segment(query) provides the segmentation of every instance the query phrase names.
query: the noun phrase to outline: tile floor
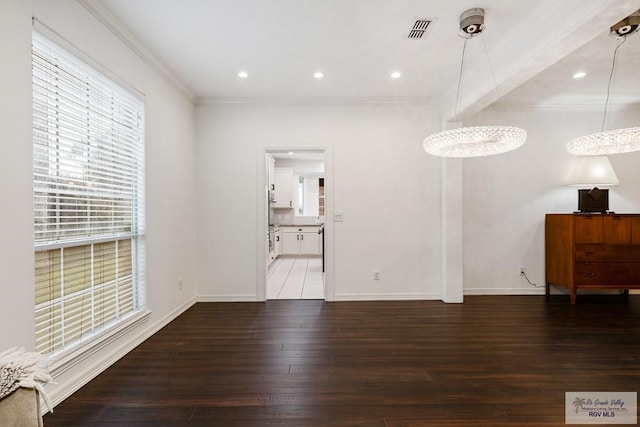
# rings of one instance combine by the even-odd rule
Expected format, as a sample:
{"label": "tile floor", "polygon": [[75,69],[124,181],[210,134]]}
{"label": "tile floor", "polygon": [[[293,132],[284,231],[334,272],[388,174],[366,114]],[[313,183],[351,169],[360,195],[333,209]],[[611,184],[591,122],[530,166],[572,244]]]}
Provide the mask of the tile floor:
{"label": "tile floor", "polygon": [[322,261],[320,257],[315,258],[277,257],[269,267],[267,281],[267,299],[324,299],[324,279],[322,271]]}

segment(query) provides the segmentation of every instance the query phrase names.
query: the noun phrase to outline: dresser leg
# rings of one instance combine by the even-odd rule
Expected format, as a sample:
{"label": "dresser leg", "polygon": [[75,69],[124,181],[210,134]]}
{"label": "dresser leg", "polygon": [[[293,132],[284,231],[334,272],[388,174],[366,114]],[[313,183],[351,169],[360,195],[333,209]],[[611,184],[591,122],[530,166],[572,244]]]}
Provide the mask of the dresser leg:
{"label": "dresser leg", "polygon": [[570,292],[570,298],[571,304],[576,304],[576,296],[577,292],[575,288],[572,288]]}
{"label": "dresser leg", "polygon": [[625,299],[623,300],[628,302],[629,298],[629,289],[625,289],[624,292],[624,296],[622,297]]}
{"label": "dresser leg", "polygon": [[550,284],[549,282],[545,282],[545,298],[548,302],[550,299]]}

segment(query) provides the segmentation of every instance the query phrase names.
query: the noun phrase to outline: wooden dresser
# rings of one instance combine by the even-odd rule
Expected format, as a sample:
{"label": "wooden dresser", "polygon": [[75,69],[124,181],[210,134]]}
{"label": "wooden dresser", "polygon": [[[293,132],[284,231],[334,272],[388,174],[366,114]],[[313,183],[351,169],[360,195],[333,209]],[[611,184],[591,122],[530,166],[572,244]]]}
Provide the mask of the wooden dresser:
{"label": "wooden dresser", "polygon": [[576,303],[576,293],[578,289],[624,289],[627,294],[629,289],[640,289],[640,214],[547,214],[545,221],[546,283],[546,295],[549,296],[550,285],[567,287],[570,292],[572,305]]}

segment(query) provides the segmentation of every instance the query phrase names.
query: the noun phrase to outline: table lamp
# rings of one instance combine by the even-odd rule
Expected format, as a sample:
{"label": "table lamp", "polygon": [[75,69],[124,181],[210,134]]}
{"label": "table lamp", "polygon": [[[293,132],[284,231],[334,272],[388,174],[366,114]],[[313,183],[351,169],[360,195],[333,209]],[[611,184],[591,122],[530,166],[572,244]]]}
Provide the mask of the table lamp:
{"label": "table lamp", "polygon": [[587,187],[578,190],[578,213],[591,213],[596,212],[605,213],[609,210],[608,195],[608,189],[602,189],[598,187],[613,186],[618,185],[619,181],[613,168],[607,156],[586,156],[579,157],[569,177],[567,185],[581,187]]}

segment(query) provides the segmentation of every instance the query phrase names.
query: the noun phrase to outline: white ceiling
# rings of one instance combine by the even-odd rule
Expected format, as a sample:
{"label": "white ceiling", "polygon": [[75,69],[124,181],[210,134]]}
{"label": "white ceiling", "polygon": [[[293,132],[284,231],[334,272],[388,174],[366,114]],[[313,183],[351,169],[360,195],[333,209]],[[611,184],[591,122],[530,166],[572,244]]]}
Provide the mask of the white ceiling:
{"label": "white ceiling", "polygon": [[[223,102],[249,100],[323,102],[426,102],[443,105],[450,113],[453,109],[463,41],[458,35],[458,16],[470,7],[484,7],[486,29],[482,38],[476,37],[468,43],[460,112],[473,113],[501,98],[504,103],[534,105],[603,103],[615,40],[608,38],[608,27],[640,8],[640,0],[483,0],[280,0],[86,0],[132,40],[138,40],[187,87],[194,97],[201,101]],[[640,64],[640,37],[634,34],[621,50],[613,102],[640,103],[640,83],[637,71]],[[408,40],[407,35],[416,18],[435,19],[422,40]],[[570,76],[580,68],[589,74],[583,79],[575,82]],[[322,71],[326,76],[321,81],[313,78],[314,71]],[[391,71],[401,71],[402,77],[395,80],[390,78]],[[250,76],[243,80],[236,75],[242,69]],[[489,64],[494,68],[495,81],[491,74]]]}

